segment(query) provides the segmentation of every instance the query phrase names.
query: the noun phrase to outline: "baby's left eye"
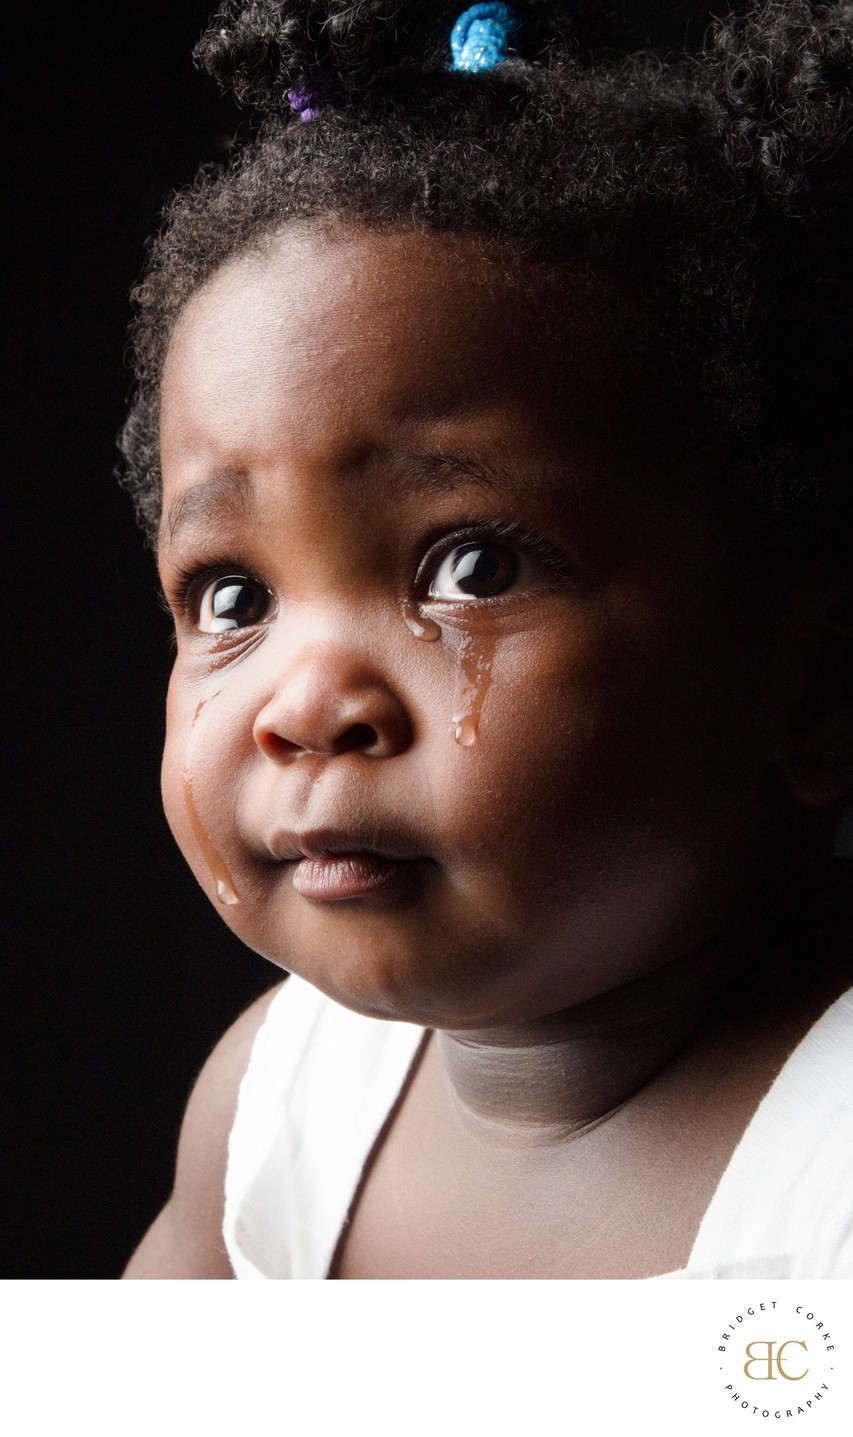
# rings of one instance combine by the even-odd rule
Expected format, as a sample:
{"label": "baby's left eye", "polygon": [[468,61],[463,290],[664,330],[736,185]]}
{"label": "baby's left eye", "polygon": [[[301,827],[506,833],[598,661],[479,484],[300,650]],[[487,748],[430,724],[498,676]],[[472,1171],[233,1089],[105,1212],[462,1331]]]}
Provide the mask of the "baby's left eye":
{"label": "baby's left eye", "polygon": [[273,601],[265,587],[247,576],[228,575],[209,582],[200,594],[198,609],[198,628],[202,633],[213,634],[251,626],[262,622],[269,614]]}
{"label": "baby's left eye", "polygon": [[494,597],[507,591],[516,583],[522,564],[517,553],[503,544],[487,541],[463,543],[447,553],[441,562],[430,585],[429,598],[447,601],[462,601]]}

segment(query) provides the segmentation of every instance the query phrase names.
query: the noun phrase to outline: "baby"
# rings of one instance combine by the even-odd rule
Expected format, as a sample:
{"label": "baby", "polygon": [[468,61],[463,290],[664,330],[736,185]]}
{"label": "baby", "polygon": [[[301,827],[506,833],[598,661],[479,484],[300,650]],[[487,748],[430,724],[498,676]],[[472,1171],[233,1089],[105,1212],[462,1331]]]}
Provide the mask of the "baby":
{"label": "baby", "polygon": [[291,975],[233,1025],[203,1069],[186,1110],[173,1195],[129,1263],[127,1277],[823,1277],[853,1275],[853,1014],[849,862],[832,855],[853,781],[853,490],[847,470],[852,8],[781,0],[717,25],[701,58],[627,54],[551,4],[346,3],[263,3],[227,6],[198,48],[203,63],[266,116],[255,138],[173,203],[136,299],[137,398],[123,436],[126,481],[154,547],[177,634],[163,769],[165,812],[193,872],[235,934]]}

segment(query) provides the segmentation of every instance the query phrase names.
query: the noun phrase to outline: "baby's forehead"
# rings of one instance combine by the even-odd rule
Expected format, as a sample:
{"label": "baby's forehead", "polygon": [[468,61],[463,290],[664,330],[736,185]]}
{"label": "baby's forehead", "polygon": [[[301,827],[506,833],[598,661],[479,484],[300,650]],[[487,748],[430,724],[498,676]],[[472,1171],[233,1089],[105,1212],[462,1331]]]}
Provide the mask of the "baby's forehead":
{"label": "baby's forehead", "polygon": [[469,403],[478,387],[484,401],[514,388],[526,403],[537,389],[555,406],[566,384],[589,406],[603,387],[626,396],[638,387],[648,390],[649,366],[640,363],[641,326],[615,283],[583,263],[534,261],[480,237],[358,227],[301,226],[285,230],[225,264],[187,304],[175,327],[163,370],[166,393],[191,383],[212,404],[221,403],[228,392],[277,375],[302,392],[326,383],[346,389],[355,372],[367,384],[383,373],[424,398],[460,389]]}

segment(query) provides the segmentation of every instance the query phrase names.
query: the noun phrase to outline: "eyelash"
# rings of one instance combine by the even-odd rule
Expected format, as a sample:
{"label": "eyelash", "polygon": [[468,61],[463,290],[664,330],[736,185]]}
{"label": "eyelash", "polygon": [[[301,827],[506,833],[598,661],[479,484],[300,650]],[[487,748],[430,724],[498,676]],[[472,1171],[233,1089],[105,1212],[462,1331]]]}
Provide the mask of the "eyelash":
{"label": "eyelash", "polygon": [[443,559],[457,547],[480,540],[491,540],[515,545],[554,574],[554,586],[568,581],[575,571],[568,556],[535,531],[526,527],[521,521],[490,518],[457,529],[430,544],[418,570],[415,583],[419,598],[425,597],[428,591],[431,571],[435,570]]}
{"label": "eyelash", "polygon": [[[426,552],[418,568],[415,579],[415,587],[419,600],[427,596],[431,576],[444,558],[458,546],[484,539],[515,545],[554,574],[554,588],[572,577],[574,569],[569,557],[536,532],[517,520],[489,518],[465,525],[428,542]],[[161,591],[162,604],[168,612],[197,621],[199,601],[205,589],[218,578],[238,574],[270,592],[269,586],[253,567],[232,556],[227,559],[218,559],[193,567],[176,567],[170,576],[170,598]]]}
{"label": "eyelash", "polygon": [[194,623],[198,617],[199,602],[205,589],[219,578],[237,574],[269,592],[269,586],[252,567],[233,557],[227,560],[215,560],[193,567],[176,567],[170,576],[170,597],[162,596],[166,609],[183,617],[190,616]]}

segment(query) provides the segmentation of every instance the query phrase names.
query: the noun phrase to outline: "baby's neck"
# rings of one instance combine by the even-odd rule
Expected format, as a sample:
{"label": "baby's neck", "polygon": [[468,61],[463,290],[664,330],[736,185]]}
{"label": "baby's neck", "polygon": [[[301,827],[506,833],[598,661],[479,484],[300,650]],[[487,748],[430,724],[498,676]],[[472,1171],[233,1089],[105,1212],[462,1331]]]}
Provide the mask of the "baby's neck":
{"label": "baby's neck", "polygon": [[713,1012],[732,970],[733,963],[705,950],[582,1005],[521,1025],[478,1031],[443,1031],[437,1036],[441,1058],[461,1120],[473,1132],[501,1145],[539,1146],[567,1141],[602,1122],[629,1100],[685,1047]]}

